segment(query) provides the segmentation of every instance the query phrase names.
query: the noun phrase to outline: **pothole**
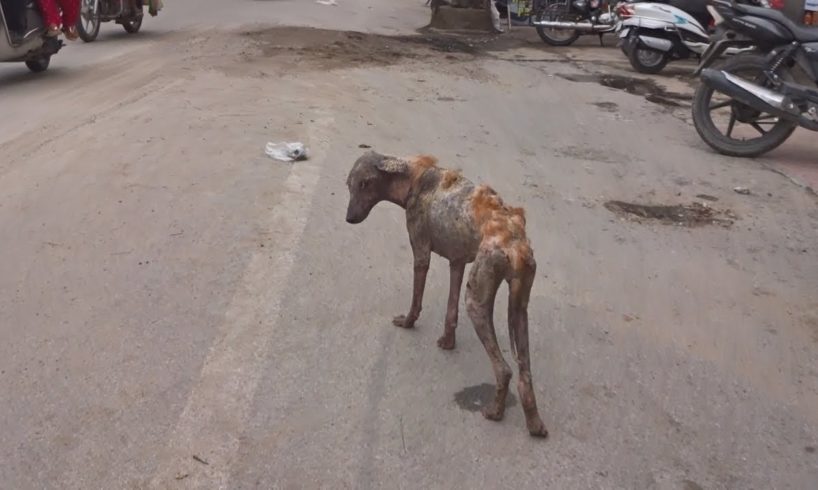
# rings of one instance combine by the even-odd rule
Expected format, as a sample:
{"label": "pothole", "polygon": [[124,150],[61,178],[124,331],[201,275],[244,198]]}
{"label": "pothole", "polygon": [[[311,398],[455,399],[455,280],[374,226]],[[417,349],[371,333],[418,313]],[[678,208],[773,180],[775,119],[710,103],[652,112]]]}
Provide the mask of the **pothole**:
{"label": "pothole", "polygon": [[[483,384],[467,387],[454,394],[454,400],[460,408],[472,412],[476,412],[480,411],[485,407],[492,403],[495,393],[495,386],[484,382]],[[509,392],[506,402],[506,407],[512,407],[516,405],[516,399],[514,395]]]}
{"label": "pothole", "polygon": [[727,227],[731,226],[737,218],[730,210],[720,210],[695,202],[689,205],[651,205],[631,203],[620,201],[608,201],[604,205],[608,210],[622,217],[638,221],[656,221],[663,224],[688,227],[695,227],[707,225],[717,225]]}
{"label": "pothole", "polygon": [[624,91],[628,93],[645,97],[648,101],[668,107],[678,107],[684,105],[680,102],[689,102],[692,98],[688,95],[673,92],[669,91],[652,80],[611,74],[556,74],[562,78],[573,82],[592,83],[599,83],[600,85]]}

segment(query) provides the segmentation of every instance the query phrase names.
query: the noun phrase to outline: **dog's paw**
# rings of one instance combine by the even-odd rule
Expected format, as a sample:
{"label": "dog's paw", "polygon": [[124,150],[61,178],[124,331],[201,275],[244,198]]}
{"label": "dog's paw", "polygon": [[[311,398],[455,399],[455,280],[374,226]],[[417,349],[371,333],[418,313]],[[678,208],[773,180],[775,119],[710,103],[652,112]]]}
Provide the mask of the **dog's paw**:
{"label": "dog's paw", "polygon": [[394,316],[392,324],[396,326],[402,328],[410,329],[414,327],[415,320],[408,317],[404,315],[399,315],[395,317]]}
{"label": "dog's paw", "polygon": [[455,335],[443,335],[438,339],[437,343],[438,347],[444,350],[453,350],[455,347]]}
{"label": "dog's paw", "polygon": [[494,421],[501,421],[504,417],[504,406],[502,409],[495,404],[493,402],[490,406],[486,407],[482,410],[482,414],[486,419]]}
{"label": "dog's paw", "polygon": [[527,423],[527,427],[529,432],[532,437],[547,438],[548,436],[548,432],[541,420],[538,419]]}

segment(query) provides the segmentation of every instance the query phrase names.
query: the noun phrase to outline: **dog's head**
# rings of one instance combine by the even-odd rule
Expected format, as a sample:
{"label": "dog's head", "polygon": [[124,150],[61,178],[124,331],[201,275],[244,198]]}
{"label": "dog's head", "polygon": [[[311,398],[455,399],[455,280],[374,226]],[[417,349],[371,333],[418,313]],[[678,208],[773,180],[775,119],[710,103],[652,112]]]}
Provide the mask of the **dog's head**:
{"label": "dog's head", "polygon": [[398,158],[382,155],[373,151],[369,151],[357,159],[348,176],[347,183],[350,195],[346,219],[348,223],[356,224],[364,221],[374,206],[379,202],[390,198],[390,189],[397,176],[406,174],[408,170],[408,163]]}

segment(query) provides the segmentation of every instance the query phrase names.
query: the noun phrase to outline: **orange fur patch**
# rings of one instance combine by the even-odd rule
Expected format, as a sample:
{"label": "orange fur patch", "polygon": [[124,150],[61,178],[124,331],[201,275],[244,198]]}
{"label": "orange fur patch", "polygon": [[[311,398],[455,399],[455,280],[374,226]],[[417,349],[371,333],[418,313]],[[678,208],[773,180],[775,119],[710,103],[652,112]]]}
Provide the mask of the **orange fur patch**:
{"label": "orange fur patch", "polygon": [[460,179],[461,175],[460,171],[449,170],[445,170],[443,176],[440,186],[443,189],[447,189],[451,187]]}
{"label": "orange fur patch", "polygon": [[471,202],[473,217],[481,232],[483,245],[499,247],[504,250],[509,258],[514,269],[520,269],[532,255],[532,251],[525,233],[525,213],[522,208],[507,206],[495,191],[487,186],[481,185],[474,191]]}
{"label": "orange fur patch", "polygon": [[409,159],[410,167],[410,174],[413,182],[417,181],[424,172],[428,169],[436,166],[438,159],[430,155],[420,155]]}

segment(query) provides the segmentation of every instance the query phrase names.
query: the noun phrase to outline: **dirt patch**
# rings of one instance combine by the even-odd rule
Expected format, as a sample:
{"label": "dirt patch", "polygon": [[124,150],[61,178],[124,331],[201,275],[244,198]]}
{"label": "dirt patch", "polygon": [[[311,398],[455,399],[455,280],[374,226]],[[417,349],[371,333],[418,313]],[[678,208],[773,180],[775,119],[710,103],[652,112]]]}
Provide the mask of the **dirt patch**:
{"label": "dirt patch", "polygon": [[[476,412],[480,411],[487,406],[493,401],[495,393],[495,386],[490,384],[486,383],[468,387],[454,394],[454,400],[461,409],[472,412]],[[507,399],[506,407],[512,407],[516,405],[516,397],[510,392]]]}
{"label": "dirt patch", "polygon": [[618,112],[619,107],[617,103],[611,102],[595,102],[591,104],[603,111],[613,113]]}
{"label": "dirt patch", "polygon": [[631,94],[643,96],[648,101],[667,107],[679,107],[685,105],[680,102],[688,102],[693,98],[689,95],[681,94],[669,91],[652,80],[609,74],[557,74],[557,76],[570,81],[588,83],[599,83],[600,85],[624,91]]}
{"label": "dirt patch", "polygon": [[638,221],[657,221],[663,224],[690,227],[709,225],[731,226],[736,218],[732,211],[718,210],[700,203],[693,203],[689,205],[650,205],[630,203],[619,201],[609,201],[605,203],[606,209],[620,216]]}
{"label": "dirt patch", "polygon": [[314,68],[327,69],[347,68],[368,65],[389,65],[408,60],[445,57],[450,60],[469,60],[482,53],[493,38],[485,36],[471,37],[437,33],[429,31],[410,36],[388,36],[357,32],[298,27],[276,27],[259,30],[243,32],[242,36],[251,41],[257,52],[253,54],[245,53],[245,61],[252,61],[259,58],[290,57],[300,64],[308,64]]}

